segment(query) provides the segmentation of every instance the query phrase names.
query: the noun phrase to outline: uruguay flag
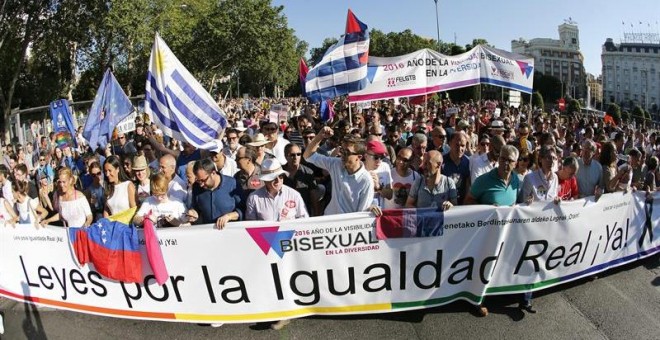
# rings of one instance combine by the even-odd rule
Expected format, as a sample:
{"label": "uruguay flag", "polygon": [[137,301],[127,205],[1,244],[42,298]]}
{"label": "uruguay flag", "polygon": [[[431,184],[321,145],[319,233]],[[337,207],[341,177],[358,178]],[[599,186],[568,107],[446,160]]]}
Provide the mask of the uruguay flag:
{"label": "uruguay flag", "polygon": [[227,126],[227,121],[224,114],[212,97],[181,63],[157,33],[151,53],[146,85],[145,112],[150,114],[165,134],[181,141],[185,141],[200,149],[216,151],[222,148],[216,141]]}
{"label": "uruguay flag", "polygon": [[128,283],[139,283],[143,282],[142,263],[137,230],[120,222],[113,222],[103,218],[86,228],[69,228],[70,241],[79,263],[83,265],[91,262],[94,266],[96,271],[105,277]]}
{"label": "uruguay flag", "polygon": [[367,69],[369,46],[369,37],[367,25],[358,20],[350,9],[348,11],[345,34],[337,43],[328,49],[320,62],[307,73],[305,85],[306,96],[313,102],[319,102],[326,99],[330,99],[353,92],[358,91],[366,87],[368,83],[367,74]]}
{"label": "uruguay flag", "polygon": [[382,240],[390,238],[430,237],[439,236],[443,235],[444,213],[436,208],[422,208],[420,209],[412,208],[406,209],[387,209],[383,210],[383,215],[377,218],[376,230],[377,238]]}

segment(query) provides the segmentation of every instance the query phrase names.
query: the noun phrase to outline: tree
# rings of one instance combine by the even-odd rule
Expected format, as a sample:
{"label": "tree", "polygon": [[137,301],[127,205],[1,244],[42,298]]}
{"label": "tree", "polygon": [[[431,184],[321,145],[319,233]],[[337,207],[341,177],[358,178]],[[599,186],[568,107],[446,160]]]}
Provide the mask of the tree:
{"label": "tree", "polygon": [[638,124],[642,124],[645,118],[645,114],[643,109],[642,109],[640,105],[635,105],[633,108],[632,112],[632,116],[633,120],[637,122]]}
{"label": "tree", "polygon": [[[337,43],[339,39],[333,38],[325,38],[322,44],[322,46],[313,48],[310,51],[310,57],[308,65],[310,68],[317,65],[321,60],[323,56],[329,47]],[[374,53],[369,53],[372,55]]]}
{"label": "tree", "polygon": [[628,110],[624,110],[620,115],[622,121],[626,122],[630,122],[631,118],[630,112]]}
{"label": "tree", "polygon": [[532,100],[532,105],[537,108],[539,108],[542,110],[544,110],[544,102],[543,97],[540,92],[537,91],[533,93]]}
{"label": "tree", "polygon": [[570,99],[568,102],[567,108],[567,112],[570,114],[574,113],[575,112],[581,112],[582,107],[581,106],[581,102],[576,99]]}
{"label": "tree", "polygon": [[52,16],[53,8],[50,0],[37,0],[33,1],[3,1],[0,11],[0,108],[2,115],[0,122],[0,131],[8,132],[5,126],[10,114],[19,77],[26,63],[28,47],[42,35],[46,24]]}
{"label": "tree", "polygon": [[561,96],[561,81],[557,78],[553,76],[549,75],[545,75],[539,72],[534,72],[534,90],[540,93],[546,101],[553,103],[557,101]]}
{"label": "tree", "polygon": [[417,51],[426,48],[436,50],[438,44],[435,40],[422,37],[413,33],[409,28],[401,32],[391,32],[386,34],[376,29],[370,30],[370,55],[382,57],[391,57],[403,55]]}
{"label": "tree", "polygon": [[620,107],[615,103],[610,103],[606,111],[607,114],[613,117],[614,121],[618,124],[621,124],[621,119],[622,117]]}

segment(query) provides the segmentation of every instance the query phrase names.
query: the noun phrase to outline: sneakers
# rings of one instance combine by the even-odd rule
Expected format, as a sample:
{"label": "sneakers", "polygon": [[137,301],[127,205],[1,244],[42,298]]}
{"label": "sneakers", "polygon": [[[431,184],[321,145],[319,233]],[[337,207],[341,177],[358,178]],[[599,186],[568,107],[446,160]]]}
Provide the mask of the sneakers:
{"label": "sneakers", "polygon": [[531,303],[527,304],[524,304],[522,303],[518,305],[521,310],[527,311],[529,313],[533,314],[537,313],[537,312],[536,308],[535,310]]}
{"label": "sneakers", "polygon": [[280,320],[275,323],[274,323],[269,327],[274,330],[279,330],[283,329],[286,325],[290,324],[291,320]]}
{"label": "sneakers", "polygon": [[223,326],[225,324],[223,323],[211,323],[210,326],[214,328],[218,328]]}

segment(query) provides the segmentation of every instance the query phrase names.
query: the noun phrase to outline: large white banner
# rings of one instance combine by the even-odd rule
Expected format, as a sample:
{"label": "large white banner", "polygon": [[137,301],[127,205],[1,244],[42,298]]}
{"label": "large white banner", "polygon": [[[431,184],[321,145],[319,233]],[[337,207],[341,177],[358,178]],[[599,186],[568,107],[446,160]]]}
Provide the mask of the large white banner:
{"label": "large white banner", "polygon": [[[441,305],[460,299],[479,304],[486,295],[515,293],[542,289],[580,278],[657,253],[660,249],[660,195],[650,204],[645,204],[643,194],[605,194],[597,203],[590,198],[558,205],[537,203],[530,206],[505,207],[477,206],[455,207],[438,217],[444,220],[443,235],[435,237],[377,240],[375,236],[375,218],[368,213],[328,216],[282,223],[254,222],[236,223],[221,231],[205,226],[159,229],[158,234],[171,278],[161,287],[147,271],[143,284],[125,283],[105,279],[89,267],[77,268],[69,249],[65,230],[57,227],[38,229],[28,225],[0,226],[0,295],[17,300],[76,311],[117,317],[185,322],[253,322],[298,317],[314,314],[351,314],[393,312]],[[149,268],[145,259],[142,267]]]}
{"label": "large white banner", "polygon": [[349,97],[349,102],[356,102],[385,99],[408,96],[415,96],[444,91],[485,83],[532,94],[533,88],[534,60],[535,59],[482,45],[480,45],[465,53],[454,56],[448,56],[429,49],[424,49],[402,56],[386,58],[370,56],[368,70],[369,85],[363,90],[351,93]]}

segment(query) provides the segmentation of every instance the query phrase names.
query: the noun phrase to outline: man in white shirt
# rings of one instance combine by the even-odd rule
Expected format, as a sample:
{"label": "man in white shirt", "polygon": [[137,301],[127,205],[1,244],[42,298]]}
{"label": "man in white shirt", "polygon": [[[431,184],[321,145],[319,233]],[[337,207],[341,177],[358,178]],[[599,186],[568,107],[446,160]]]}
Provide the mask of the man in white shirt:
{"label": "man in white shirt", "polygon": [[308,145],[304,152],[303,156],[308,162],[328,171],[331,177],[332,189],[332,197],[325,211],[326,215],[356,212],[369,210],[374,198],[374,184],[372,179],[361,160],[364,156],[365,150],[364,141],[348,135],[342,143],[340,154],[341,158],[324,156],[316,153],[321,141],[331,138],[334,133],[332,128],[325,126]]}
{"label": "man in white shirt", "polygon": [[186,191],[187,187],[187,183],[180,177],[176,173],[176,159],[171,154],[167,154],[162,156],[159,160],[159,169],[169,180],[168,188],[167,193],[169,198],[178,200],[182,202],[186,201],[187,192]]}
{"label": "man in white shirt", "polygon": [[226,136],[227,142],[222,151],[224,155],[233,160],[236,160],[236,154],[238,150],[243,147],[239,142],[239,134],[237,130],[233,129],[227,129]]}

